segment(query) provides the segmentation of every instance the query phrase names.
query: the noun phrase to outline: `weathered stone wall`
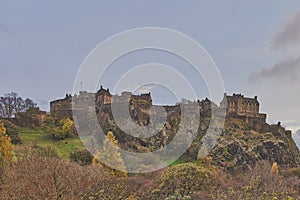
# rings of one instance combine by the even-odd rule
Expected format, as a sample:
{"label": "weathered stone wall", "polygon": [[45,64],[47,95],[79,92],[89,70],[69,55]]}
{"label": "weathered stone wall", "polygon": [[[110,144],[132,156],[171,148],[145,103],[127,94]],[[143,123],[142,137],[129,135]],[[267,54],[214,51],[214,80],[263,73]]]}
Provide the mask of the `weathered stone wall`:
{"label": "weathered stone wall", "polygon": [[67,94],[65,98],[63,99],[61,99],[50,102],[50,115],[54,118],[60,120],[58,119],[68,118],[72,119],[72,96],[68,94]]}
{"label": "weathered stone wall", "polygon": [[14,120],[16,125],[24,127],[38,127],[42,125],[46,117],[46,114],[48,114],[44,111],[40,111],[39,108],[30,108],[25,112],[17,113],[15,114],[15,118]]}
{"label": "weathered stone wall", "polygon": [[220,106],[222,108],[226,108],[227,110],[227,114],[235,113],[236,114],[240,116],[244,116],[254,118],[256,118],[263,122],[267,121],[266,120],[266,115],[264,114],[259,113],[259,103],[256,96],[253,98],[244,97],[244,95],[238,94],[233,94],[233,96],[228,96],[225,92],[223,100],[221,101]]}

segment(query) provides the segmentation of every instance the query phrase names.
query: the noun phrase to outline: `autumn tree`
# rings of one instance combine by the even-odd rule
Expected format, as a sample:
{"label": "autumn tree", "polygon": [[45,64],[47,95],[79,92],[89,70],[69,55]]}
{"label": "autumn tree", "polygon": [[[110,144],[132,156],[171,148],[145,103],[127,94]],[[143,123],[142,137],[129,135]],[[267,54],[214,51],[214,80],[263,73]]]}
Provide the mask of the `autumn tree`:
{"label": "autumn tree", "polygon": [[5,166],[12,160],[13,156],[13,151],[14,147],[11,142],[11,140],[6,134],[6,130],[2,121],[0,121],[0,168],[4,167]]}
{"label": "autumn tree", "polygon": [[[111,170],[112,174],[122,176],[127,176],[126,168],[124,164],[124,161],[118,149],[118,142],[113,133],[114,132],[109,131],[106,135],[104,140],[103,143],[102,149],[97,153],[93,161],[94,165],[102,161],[104,165],[108,165],[109,169]],[[110,166],[116,166],[120,171],[110,168]]]}
{"label": "autumn tree", "polygon": [[71,137],[76,135],[76,129],[74,123],[71,119],[67,118],[64,118],[58,121],[57,121],[53,118],[51,116],[47,116],[44,122],[43,121],[43,126],[42,126],[44,130],[45,131],[52,135],[54,139],[60,140]]}

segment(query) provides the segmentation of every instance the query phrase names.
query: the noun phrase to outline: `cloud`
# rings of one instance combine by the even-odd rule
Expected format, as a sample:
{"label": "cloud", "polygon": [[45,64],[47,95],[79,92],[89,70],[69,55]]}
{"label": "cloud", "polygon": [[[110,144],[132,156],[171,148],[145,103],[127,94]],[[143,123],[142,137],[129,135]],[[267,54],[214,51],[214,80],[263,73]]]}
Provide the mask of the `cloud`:
{"label": "cloud", "polygon": [[300,11],[299,11],[284,24],[283,25],[281,29],[275,37],[273,42],[271,46],[271,48],[275,49],[279,49],[289,47],[298,46],[300,41]]}
{"label": "cloud", "polygon": [[293,138],[295,142],[299,149],[300,149],[300,128],[298,131],[297,130],[295,134],[293,134]]}
{"label": "cloud", "polygon": [[278,81],[284,81],[288,83],[298,82],[300,79],[299,74],[300,76],[300,58],[299,54],[300,34],[300,11],[297,12],[283,24],[280,31],[276,34],[272,43],[271,44],[271,49],[281,50],[277,57],[279,56],[283,58],[272,66],[268,68],[264,68],[259,72],[257,72],[251,75],[248,80],[249,83],[255,83],[256,81],[260,81],[268,79],[274,79]]}
{"label": "cloud", "polygon": [[133,92],[140,94],[144,93],[148,93],[150,92],[154,89],[158,87],[158,85],[156,84],[146,84],[148,85],[144,85],[140,87],[137,87],[139,88],[135,91]]}
{"label": "cloud", "polygon": [[49,103],[50,105],[49,101],[44,100],[40,99],[37,99],[36,101],[41,110],[49,111],[49,105],[50,107]]}
{"label": "cloud", "polygon": [[271,68],[265,68],[263,69],[259,72],[252,74],[249,78],[249,82],[257,81],[274,78],[272,79],[278,79],[287,81],[292,82],[299,81],[300,79],[299,74],[300,76],[300,56],[296,58],[288,58],[284,60],[274,64]]}

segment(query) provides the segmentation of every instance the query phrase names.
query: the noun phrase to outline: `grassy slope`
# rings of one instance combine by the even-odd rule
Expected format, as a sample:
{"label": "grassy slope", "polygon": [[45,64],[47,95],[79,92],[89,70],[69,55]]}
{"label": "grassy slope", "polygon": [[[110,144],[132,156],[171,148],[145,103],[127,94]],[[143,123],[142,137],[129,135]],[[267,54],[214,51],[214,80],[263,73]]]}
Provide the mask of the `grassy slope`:
{"label": "grassy slope", "polygon": [[19,130],[20,136],[22,143],[22,144],[16,146],[16,148],[21,148],[25,146],[39,146],[43,147],[50,146],[55,149],[58,153],[60,157],[67,158],[69,158],[70,153],[76,149],[83,149],[83,145],[80,139],[78,138],[70,138],[63,140],[53,140],[51,135],[47,133],[46,133],[40,128],[33,129],[27,128],[18,128]]}

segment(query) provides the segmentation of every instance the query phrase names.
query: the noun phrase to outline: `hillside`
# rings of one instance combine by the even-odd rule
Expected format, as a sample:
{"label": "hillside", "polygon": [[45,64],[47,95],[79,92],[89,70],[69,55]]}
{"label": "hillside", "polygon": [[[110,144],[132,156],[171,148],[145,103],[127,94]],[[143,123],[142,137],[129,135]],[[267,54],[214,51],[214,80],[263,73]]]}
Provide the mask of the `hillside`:
{"label": "hillside", "polygon": [[[199,104],[199,125],[193,120],[182,120],[182,114],[181,105],[158,107],[163,109],[167,112],[165,124],[155,135],[147,138],[140,138],[130,135],[120,128],[113,116],[110,104],[98,104],[96,108],[98,120],[92,119],[90,115],[82,115],[83,125],[77,128],[77,133],[80,133],[81,139],[75,134],[68,134],[75,129],[73,121],[68,118],[71,112],[63,107],[47,116],[41,127],[37,124],[27,125],[33,113],[28,116],[24,114],[25,125],[19,122],[14,125],[14,120],[4,120],[8,135],[12,137],[15,144],[14,157],[10,166],[3,169],[0,198],[25,199],[45,199],[50,196],[56,199],[76,199],[80,197],[84,199],[248,199],[298,199],[300,193],[299,186],[300,153],[291,136],[291,132],[283,128],[280,123],[273,125],[266,123],[266,115],[258,112],[228,112],[223,125],[222,117],[212,114],[224,109],[214,106],[208,99],[196,103],[192,101],[192,105]],[[190,146],[179,159],[172,158],[164,161],[168,166],[157,171],[146,173],[126,173],[122,176],[116,171],[98,162],[89,152],[84,150],[83,142],[96,152],[108,135],[113,136],[117,145],[127,151],[144,153],[157,150],[170,143],[177,134],[180,127],[185,127],[184,131],[195,134],[195,138]],[[140,97],[135,96],[134,102],[129,108],[130,117],[124,119],[122,128],[130,129],[132,123],[145,128],[150,122],[149,109],[152,105],[150,99],[136,100]],[[115,152],[121,162],[130,160],[136,167],[150,170],[153,163],[131,157],[125,157],[121,152]],[[104,138],[99,136],[99,132],[92,122],[98,122],[105,133],[112,131]],[[252,105],[257,107],[257,99],[251,99]],[[111,151],[107,149],[105,156],[111,157]],[[204,141],[203,139],[208,133],[214,133]],[[125,169],[130,172],[130,168],[126,164]],[[207,151],[203,158],[203,149]],[[146,161],[153,159],[147,156]],[[211,126],[212,118],[215,123]],[[214,147],[213,140],[217,139]]]}
{"label": "hillside", "polygon": [[[171,142],[177,133],[180,127],[185,127],[186,131],[192,131],[196,136],[193,143],[180,159],[186,161],[194,161],[201,158],[198,157],[201,145],[206,149],[210,149],[211,144],[203,144],[202,138],[207,134],[211,121],[220,118],[220,123],[216,122],[215,127],[211,131],[215,132],[212,139],[218,139],[213,149],[209,151],[205,159],[211,160],[215,165],[230,171],[237,169],[248,169],[254,166],[257,161],[262,160],[267,160],[271,163],[277,162],[281,168],[287,168],[300,166],[300,153],[292,138],[291,131],[283,129],[280,123],[273,125],[266,122],[267,114],[260,113],[260,105],[257,95],[253,98],[239,94],[227,95],[225,92],[224,97],[219,106],[208,99],[200,100],[193,102],[189,101],[181,105],[168,106],[152,105],[152,98],[150,93],[138,95],[135,95],[129,92],[123,92],[120,96],[111,94],[108,89],[104,89],[101,85],[99,92],[95,93],[82,92],[77,96],[66,95],[66,99],[61,99],[51,102],[51,108],[50,112],[53,117],[59,119],[63,117],[73,118],[71,102],[74,102],[75,116],[81,123],[79,127],[78,132],[88,138],[93,138],[93,141],[100,145],[104,137],[100,137],[99,131],[93,124],[94,120],[90,114],[95,106],[99,124],[104,132],[113,131],[122,149],[133,152],[151,152],[159,149],[165,146]],[[126,132],[137,132],[141,133],[144,127],[148,127],[151,123],[150,115],[156,119],[161,118],[161,110],[166,112],[165,123],[155,135],[143,137],[136,137]],[[199,127],[196,121],[181,121],[183,107],[198,109],[201,117]],[[221,122],[224,116],[218,116],[218,113],[226,113],[225,125]],[[119,111],[118,117],[113,111],[113,105],[115,110]],[[95,145],[87,143],[88,147]],[[131,128],[136,126],[135,130]],[[96,152],[97,150],[91,149]]]}

